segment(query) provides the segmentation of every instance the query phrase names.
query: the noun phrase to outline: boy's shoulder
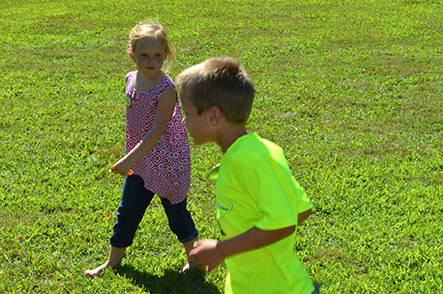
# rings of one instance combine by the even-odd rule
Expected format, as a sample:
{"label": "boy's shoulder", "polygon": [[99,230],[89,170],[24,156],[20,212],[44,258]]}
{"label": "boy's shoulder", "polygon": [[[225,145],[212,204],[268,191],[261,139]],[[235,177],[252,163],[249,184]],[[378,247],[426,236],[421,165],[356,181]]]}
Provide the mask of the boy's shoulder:
{"label": "boy's shoulder", "polygon": [[273,142],[263,138],[254,132],[255,133],[250,133],[241,137],[235,141],[233,145],[229,148],[227,153],[228,157],[234,157],[243,161],[258,159],[268,157],[274,157],[277,155],[283,154],[282,148]]}
{"label": "boy's shoulder", "polygon": [[260,172],[271,169],[269,167],[278,165],[287,166],[287,163],[282,148],[276,144],[268,140],[261,137],[256,133],[250,133],[239,138],[228,150],[223,156],[220,164],[230,171],[236,173],[243,174],[246,169],[250,171],[255,170],[261,170]]}

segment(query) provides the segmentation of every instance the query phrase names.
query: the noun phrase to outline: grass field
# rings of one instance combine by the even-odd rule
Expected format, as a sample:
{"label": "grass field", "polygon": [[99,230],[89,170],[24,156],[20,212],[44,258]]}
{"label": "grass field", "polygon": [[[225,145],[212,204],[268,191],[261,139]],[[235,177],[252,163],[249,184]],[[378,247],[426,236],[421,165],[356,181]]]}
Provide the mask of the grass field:
{"label": "grass field", "polygon": [[[0,293],[222,293],[226,271],[224,265],[207,276],[196,272],[180,273],[186,255],[169,230],[160,202],[156,199],[147,211],[136,239],[120,268],[105,272],[104,278],[92,280],[83,276],[83,271],[104,261],[124,178],[109,173],[109,166],[124,154],[124,75],[135,67],[125,52],[127,35],[131,27],[140,20],[152,17],[167,27],[177,53],[177,64],[170,74],[174,78],[182,70],[211,56],[229,55],[239,59],[254,81],[258,93],[248,127],[283,147],[295,177],[307,191],[314,206],[314,215],[298,230],[296,251],[313,279],[321,284],[323,293],[443,293],[443,33],[443,3],[437,0],[357,1],[302,0],[242,1],[192,1],[176,0],[148,2],[138,1],[67,1],[13,0],[0,3]],[[207,181],[207,174],[221,156],[215,145],[199,147],[192,145],[192,183],[188,204],[203,238],[218,236],[214,213],[214,186]]]}

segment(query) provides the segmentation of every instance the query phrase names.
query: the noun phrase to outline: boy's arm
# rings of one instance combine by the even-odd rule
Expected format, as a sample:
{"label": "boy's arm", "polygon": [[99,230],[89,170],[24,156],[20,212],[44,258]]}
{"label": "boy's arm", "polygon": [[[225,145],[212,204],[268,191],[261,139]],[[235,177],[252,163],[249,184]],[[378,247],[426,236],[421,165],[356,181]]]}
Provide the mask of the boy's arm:
{"label": "boy's arm", "polygon": [[[295,230],[295,226],[289,227],[277,230],[262,230],[255,227],[242,234],[230,239],[224,241],[212,240],[204,240],[196,242],[190,253],[190,259],[201,265],[203,270],[210,272],[223,262],[225,258],[233,255],[251,250],[260,248],[278,241],[292,234]],[[299,214],[298,215],[298,226],[312,214],[312,208]]]}
{"label": "boy's arm", "polygon": [[295,226],[291,226],[286,228],[275,230],[262,230],[254,227],[242,234],[230,239],[222,241],[214,240],[204,240],[196,242],[189,255],[190,259],[201,265],[203,270],[209,272],[216,268],[227,257],[244,252],[262,247],[276,242],[292,234],[295,230]]}
{"label": "boy's arm", "polygon": [[298,214],[298,225],[299,225],[309,217],[312,213],[312,209],[310,209],[308,210]]}

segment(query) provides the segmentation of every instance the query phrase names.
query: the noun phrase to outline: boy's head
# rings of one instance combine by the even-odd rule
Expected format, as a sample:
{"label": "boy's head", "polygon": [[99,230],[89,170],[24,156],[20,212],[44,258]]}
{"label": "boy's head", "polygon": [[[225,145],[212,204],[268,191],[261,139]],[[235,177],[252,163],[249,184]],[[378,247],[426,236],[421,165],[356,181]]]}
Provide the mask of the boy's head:
{"label": "boy's head", "polygon": [[253,84],[246,72],[237,61],[229,57],[215,57],[187,69],[180,74],[177,78],[177,86],[181,99],[193,105],[196,109],[198,115],[200,115],[214,106],[218,108],[228,122],[235,125],[245,125],[251,110],[254,98],[254,89]]}

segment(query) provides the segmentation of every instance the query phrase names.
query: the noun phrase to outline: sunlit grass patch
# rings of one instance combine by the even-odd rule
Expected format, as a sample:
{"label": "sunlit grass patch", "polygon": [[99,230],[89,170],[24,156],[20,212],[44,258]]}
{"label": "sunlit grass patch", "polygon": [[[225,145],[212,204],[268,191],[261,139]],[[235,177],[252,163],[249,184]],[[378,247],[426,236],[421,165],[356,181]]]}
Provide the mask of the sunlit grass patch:
{"label": "sunlit grass patch", "polygon": [[[191,3],[180,0],[147,4],[136,1],[14,1],[0,2],[0,71],[0,292],[34,293],[63,292],[85,293],[106,292],[157,293],[221,293],[227,269],[223,266],[211,274],[179,273],[186,256],[168,228],[162,207],[156,199],[148,209],[134,243],[119,269],[106,271],[103,279],[90,280],[82,275],[83,271],[104,261],[124,179],[109,173],[109,166],[124,153],[124,75],[135,67],[126,52],[126,40],[130,27],[144,19],[156,19],[167,27],[177,52],[177,64],[170,74],[174,78],[182,69],[215,55],[230,55],[240,60],[254,81],[257,98],[248,124],[250,129],[282,146],[295,177],[305,188],[314,206],[313,216],[298,230],[296,251],[313,279],[321,284],[323,293],[438,293],[442,291],[443,214],[442,189],[442,89],[442,4],[438,1],[264,1],[195,1]],[[218,146],[192,146],[192,182],[188,202],[202,238],[218,237],[214,216],[214,185],[207,180],[208,172],[221,156]]]}

